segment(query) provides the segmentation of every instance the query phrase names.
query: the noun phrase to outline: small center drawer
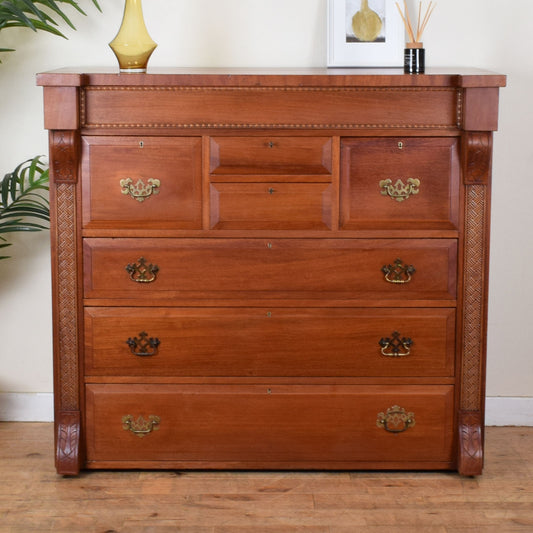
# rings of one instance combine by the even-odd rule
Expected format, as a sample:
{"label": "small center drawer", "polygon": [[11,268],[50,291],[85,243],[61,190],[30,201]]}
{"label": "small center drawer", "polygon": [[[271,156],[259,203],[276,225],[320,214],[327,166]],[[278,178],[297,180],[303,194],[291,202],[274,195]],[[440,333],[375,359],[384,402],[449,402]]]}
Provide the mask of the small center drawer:
{"label": "small center drawer", "polygon": [[432,376],[449,377],[454,375],[455,323],[455,309],[426,308],[404,309],[345,309],[325,308],[305,309],[259,308],[151,308],[148,313],[145,308],[89,307],[85,309],[85,356],[86,376],[263,376],[426,377]]}
{"label": "small center drawer", "polygon": [[332,143],[331,138],[323,137],[213,137],[210,141],[210,172],[213,180],[218,178],[225,179],[231,176],[243,176],[250,175],[254,180],[261,175],[278,175],[297,176],[316,175],[321,176],[321,180],[327,180],[332,171]]}
{"label": "small center drawer", "polygon": [[84,254],[85,298],[97,298],[164,299],[170,301],[188,298],[208,300],[249,298],[268,299],[318,299],[322,301],[328,298],[352,299],[379,298],[386,300],[456,300],[457,243],[452,239],[405,240],[308,239],[164,239],[105,239],[91,238],[84,240]]}
{"label": "small center drawer", "polygon": [[89,462],[107,462],[110,467],[126,461],[137,461],[140,467],[143,461],[173,461],[191,466],[220,468],[234,463],[240,468],[266,467],[294,468],[319,466],[322,462],[335,461],[340,467],[364,461],[378,461],[384,467],[411,460],[421,467],[427,462],[451,462],[454,438],[453,421],[454,387],[445,385],[411,386],[269,385],[167,385],[91,384],[86,386],[87,423],[87,456]]}
{"label": "small center drawer", "polygon": [[330,229],[332,225],[332,185],[328,183],[212,183],[210,191],[211,221],[211,227],[215,229]]}

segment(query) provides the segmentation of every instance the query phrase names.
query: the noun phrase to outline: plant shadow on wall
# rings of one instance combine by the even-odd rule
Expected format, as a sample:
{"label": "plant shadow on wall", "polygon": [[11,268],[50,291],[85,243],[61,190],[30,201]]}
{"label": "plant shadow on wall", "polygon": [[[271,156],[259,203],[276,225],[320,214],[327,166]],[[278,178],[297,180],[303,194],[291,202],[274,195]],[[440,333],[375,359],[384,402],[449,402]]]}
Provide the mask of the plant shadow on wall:
{"label": "plant shadow on wall", "polygon": [[[6,234],[21,231],[40,231],[48,228],[49,216],[49,204],[47,199],[49,172],[43,156],[36,156],[17,166],[13,171],[6,174],[0,183],[0,252],[12,244],[8,242]],[[59,28],[61,23],[65,23],[72,29],[76,29],[64,9],[69,6],[82,14],[86,15],[76,0],[0,0],[0,32],[15,27],[29,28],[35,32],[44,31],[67,39]],[[0,48],[0,52],[14,52],[14,48]],[[97,0],[91,0],[98,10],[101,11]],[[0,253],[0,260],[10,258]]]}

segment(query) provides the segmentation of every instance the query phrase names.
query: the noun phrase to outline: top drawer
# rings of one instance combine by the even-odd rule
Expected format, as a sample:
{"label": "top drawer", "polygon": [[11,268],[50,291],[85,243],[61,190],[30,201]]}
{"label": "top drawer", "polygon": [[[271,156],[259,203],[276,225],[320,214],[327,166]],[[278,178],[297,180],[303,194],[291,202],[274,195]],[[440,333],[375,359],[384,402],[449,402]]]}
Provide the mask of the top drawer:
{"label": "top drawer", "polygon": [[457,138],[387,138],[343,139],[341,147],[341,229],[387,228],[398,229],[454,229],[458,228],[460,170]]}
{"label": "top drawer", "polygon": [[259,181],[261,175],[267,176],[266,180],[272,180],[272,176],[287,176],[287,181],[295,181],[299,180],[308,181],[330,181],[330,176],[332,169],[331,154],[332,138],[322,137],[212,137],[210,141],[210,165],[211,181],[242,181],[247,176],[250,181]]}
{"label": "top drawer", "polygon": [[83,223],[85,227],[108,228],[157,228],[166,227],[184,229],[201,228],[201,139],[196,137],[104,137],[88,136],[83,138],[82,151],[83,195]]}

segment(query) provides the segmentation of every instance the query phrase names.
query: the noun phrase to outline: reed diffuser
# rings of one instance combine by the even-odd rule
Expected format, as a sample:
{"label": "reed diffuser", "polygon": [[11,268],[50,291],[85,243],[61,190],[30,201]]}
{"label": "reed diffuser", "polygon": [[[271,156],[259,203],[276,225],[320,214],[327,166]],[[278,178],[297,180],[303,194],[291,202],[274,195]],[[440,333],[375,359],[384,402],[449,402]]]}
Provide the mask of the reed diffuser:
{"label": "reed diffuser", "polygon": [[398,2],[395,2],[406,29],[409,40],[406,44],[404,52],[404,72],[411,74],[421,74],[425,72],[425,50],[421,39],[424,31],[437,4],[430,1],[423,17],[422,14],[422,1],[419,2],[417,26],[416,27],[416,34],[413,28],[407,7],[406,0],[403,0],[404,10],[403,12]]}

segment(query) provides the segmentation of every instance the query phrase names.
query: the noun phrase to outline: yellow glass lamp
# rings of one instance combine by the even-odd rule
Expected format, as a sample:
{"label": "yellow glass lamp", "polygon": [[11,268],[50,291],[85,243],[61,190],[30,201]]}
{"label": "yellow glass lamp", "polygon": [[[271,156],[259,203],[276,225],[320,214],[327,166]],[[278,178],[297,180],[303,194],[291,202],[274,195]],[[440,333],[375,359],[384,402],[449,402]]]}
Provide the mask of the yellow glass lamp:
{"label": "yellow glass lamp", "polygon": [[121,72],[145,72],[149,58],[157,45],[151,38],[146,28],[143,15],[141,0],[126,0],[125,3],[124,13],[121,26],[116,36],[109,44],[116,56],[118,60]]}

